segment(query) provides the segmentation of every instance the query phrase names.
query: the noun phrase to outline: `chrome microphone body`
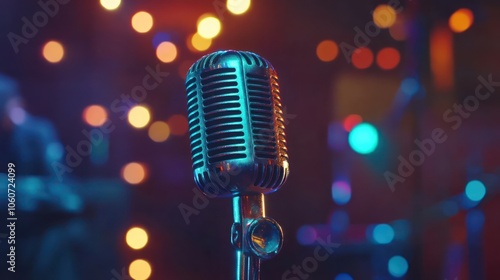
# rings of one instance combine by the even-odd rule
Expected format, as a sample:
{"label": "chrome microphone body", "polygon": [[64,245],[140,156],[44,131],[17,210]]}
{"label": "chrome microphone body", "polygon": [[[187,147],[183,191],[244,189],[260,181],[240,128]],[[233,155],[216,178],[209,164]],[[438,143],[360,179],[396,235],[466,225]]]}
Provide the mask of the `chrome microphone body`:
{"label": "chrome microphone body", "polygon": [[285,124],[279,90],[278,77],[272,65],[265,59],[251,52],[235,51],[217,51],[203,57],[192,65],[186,77],[187,106],[194,176],[197,185],[208,197],[233,197],[234,221],[231,232],[231,242],[236,248],[237,255],[236,280],[249,280],[260,279],[260,260],[270,258],[280,251],[283,240],[283,234],[281,228],[273,219],[266,217],[264,199],[264,195],[278,190],[288,178],[289,167],[284,128]]}

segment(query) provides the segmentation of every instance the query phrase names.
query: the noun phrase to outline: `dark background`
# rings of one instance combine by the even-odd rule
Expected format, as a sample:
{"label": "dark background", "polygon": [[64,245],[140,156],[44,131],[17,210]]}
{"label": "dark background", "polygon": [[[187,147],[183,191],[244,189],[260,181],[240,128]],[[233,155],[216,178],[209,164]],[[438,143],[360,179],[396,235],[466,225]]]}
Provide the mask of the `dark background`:
{"label": "dark background", "polygon": [[[45,117],[53,123],[64,146],[75,146],[83,137],[80,130],[89,128],[81,119],[81,111],[90,104],[101,104],[108,109],[112,101],[141,83],[145,67],[159,64],[151,41],[156,31],[168,32],[179,51],[174,63],[160,64],[161,70],[172,73],[144,101],[151,109],[154,120],[164,120],[175,114],[186,115],[184,76],[178,73],[204,54],[220,49],[251,50],[268,59],[278,71],[283,102],[290,116],[286,130],[291,164],[291,174],[287,183],[280,191],[267,197],[268,214],[281,223],[286,235],[282,253],[262,266],[262,279],[281,279],[284,272],[313,254],[314,246],[299,245],[296,234],[302,225],[329,225],[332,212],[341,208],[349,214],[350,231],[338,239],[339,249],[312,274],[309,279],[333,279],[341,272],[349,273],[354,279],[393,279],[387,272],[386,259],[393,253],[405,256],[410,265],[405,279],[499,279],[499,198],[494,191],[499,188],[500,162],[500,123],[498,90],[454,132],[442,119],[442,113],[474,92],[479,74],[500,81],[499,3],[495,1],[402,1],[403,13],[413,23],[414,40],[394,41],[385,29],[370,41],[369,48],[376,50],[386,46],[396,47],[402,54],[401,63],[394,70],[383,71],[375,65],[365,70],[355,69],[340,53],[335,61],[328,63],[319,61],[315,52],[317,44],[325,39],[353,44],[355,26],[362,27],[371,20],[371,11],[383,1],[253,1],[251,9],[241,17],[225,12],[221,18],[223,29],[207,52],[193,53],[185,46],[186,37],[196,31],[196,19],[205,12],[218,13],[211,1],[124,1],[117,11],[105,11],[97,1],[70,1],[26,44],[20,44],[18,55],[14,52],[6,36],[8,32],[20,33],[23,16],[30,18],[40,8],[35,1],[8,1],[0,3],[0,72],[18,80],[27,110],[34,115]],[[77,220],[86,226],[80,228],[82,236],[64,248],[71,251],[79,279],[114,279],[113,271],[120,271],[136,258],[148,259],[154,269],[150,279],[232,279],[235,255],[228,239],[232,216],[230,199],[213,199],[187,226],[178,208],[181,202],[191,206],[194,195],[188,135],[172,136],[164,143],[153,143],[145,130],[134,130],[116,114],[109,114],[117,129],[110,136],[109,161],[97,167],[87,158],[62,182],[74,186],[86,201],[87,209],[83,214],[68,218],[57,226],[66,227]],[[450,14],[460,7],[468,7],[475,13],[475,22],[469,31],[454,35],[454,83],[451,89],[443,92],[434,87],[429,67],[429,32],[435,25],[446,24]],[[347,116],[345,112],[361,114],[364,119],[377,125],[381,134],[380,146],[372,155],[356,155],[347,145],[343,151],[329,148],[329,126]],[[484,212],[485,221],[479,241],[479,251],[471,249],[466,226],[467,210],[462,209],[450,218],[431,210],[440,202],[463,193],[465,185],[471,178],[483,178],[489,193],[477,208]],[[412,176],[392,192],[384,179],[384,170],[397,170],[397,155],[407,156],[414,148],[413,139],[428,137],[435,127],[442,127],[450,137]],[[408,238],[388,245],[374,245],[364,237],[364,228],[371,224],[392,222],[402,219],[411,224]],[[417,76],[423,88],[419,97],[402,109],[402,114],[393,117],[390,105],[396,93],[385,91],[388,84],[398,85],[407,75]],[[120,168],[131,160],[143,162],[150,168],[147,181],[137,186],[128,185],[120,180]],[[331,198],[331,184],[340,170],[349,176],[352,188],[352,200],[345,206],[337,206]],[[127,230],[136,224],[149,231],[149,243],[143,250],[132,251],[123,240]],[[42,44],[51,39],[62,41],[66,52],[63,61],[57,64],[47,63],[41,55]],[[155,25],[149,33],[139,34],[130,27],[130,17],[140,9],[153,14]],[[366,97],[344,94],[353,84],[366,85]],[[55,218],[49,215],[32,227],[40,227]],[[25,225],[17,233],[30,235],[30,225]],[[41,258],[34,258],[22,265],[34,266]],[[471,272],[471,266],[480,268],[480,274]],[[36,279],[59,279],[39,275]]]}

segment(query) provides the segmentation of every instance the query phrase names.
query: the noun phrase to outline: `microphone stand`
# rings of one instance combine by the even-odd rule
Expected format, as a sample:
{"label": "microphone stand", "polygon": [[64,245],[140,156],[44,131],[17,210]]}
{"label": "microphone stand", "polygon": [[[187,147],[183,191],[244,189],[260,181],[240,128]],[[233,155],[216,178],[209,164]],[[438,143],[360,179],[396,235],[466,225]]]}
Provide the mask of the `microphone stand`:
{"label": "microphone stand", "polygon": [[265,203],[263,194],[252,194],[250,195],[242,195],[233,197],[233,210],[234,220],[231,231],[231,242],[236,249],[236,280],[260,280],[260,270],[261,260],[269,259],[273,257],[280,251],[283,241],[283,233],[281,228],[277,222],[272,219],[265,216]]}

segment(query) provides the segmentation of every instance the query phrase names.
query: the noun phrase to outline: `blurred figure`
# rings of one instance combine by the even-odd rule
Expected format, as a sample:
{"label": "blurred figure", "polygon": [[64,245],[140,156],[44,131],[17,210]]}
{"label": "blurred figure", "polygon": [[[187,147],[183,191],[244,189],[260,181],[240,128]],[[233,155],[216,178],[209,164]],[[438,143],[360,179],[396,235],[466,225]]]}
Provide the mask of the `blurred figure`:
{"label": "blurred figure", "polygon": [[33,175],[46,176],[52,174],[51,169],[51,163],[60,159],[63,153],[63,148],[57,138],[55,130],[51,123],[43,119],[29,115],[24,108],[22,100],[18,92],[18,84],[12,79],[0,74],[0,168],[5,168],[10,161],[16,165],[16,175]]}
{"label": "blurred figure", "polygon": [[[86,231],[86,225],[80,215],[83,211],[83,199],[76,193],[73,182],[69,179],[62,183],[55,180],[51,167],[52,163],[61,159],[63,154],[62,146],[58,140],[55,129],[49,121],[29,115],[24,108],[17,83],[12,79],[0,74],[0,178],[1,182],[0,187],[1,196],[0,205],[2,212],[7,212],[6,184],[7,178],[3,173],[7,171],[8,163],[15,163],[15,170],[16,216],[18,220],[16,224],[16,273],[7,272],[3,269],[1,274],[6,273],[7,278],[0,277],[2,279],[78,279],[76,255],[74,251],[79,251]],[[2,255],[7,250],[7,242],[0,243]]]}

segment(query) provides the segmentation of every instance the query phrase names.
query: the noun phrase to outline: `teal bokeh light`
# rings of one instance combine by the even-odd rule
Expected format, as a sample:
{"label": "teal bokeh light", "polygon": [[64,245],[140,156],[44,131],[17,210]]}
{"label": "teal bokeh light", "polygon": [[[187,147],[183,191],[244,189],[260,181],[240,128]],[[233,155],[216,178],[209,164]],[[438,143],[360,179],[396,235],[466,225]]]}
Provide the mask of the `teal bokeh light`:
{"label": "teal bokeh light", "polygon": [[390,274],[394,277],[401,277],[405,275],[407,273],[408,269],[408,263],[406,259],[404,257],[400,256],[394,256],[389,260],[388,265],[388,270]]}
{"label": "teal bokeh light", "polygon": [[368,154],[373,152],[376,148],[378,144],[379,138],[377,129],[372,125],[368,123],[360,123],[352,129],[349,135],[349,143],[352,149],[356,152],[362,154]]}
{"label": "teal bokeh light", "polygon": [[377,243],[382,244],[387,244],[391,242],[394,238],[395,233],[393,229],[390,225],[386,224],[379,224],[374,227],[373,232],[373,238]]}
{"label": "teal bokeh light", "polygon": [[484,184],[481,181],[477,180],[473,180],[469,182],[468,182],[465,189],[465,194],[469,200],[477,202],[482,200],[486,194],[486,188]]}

